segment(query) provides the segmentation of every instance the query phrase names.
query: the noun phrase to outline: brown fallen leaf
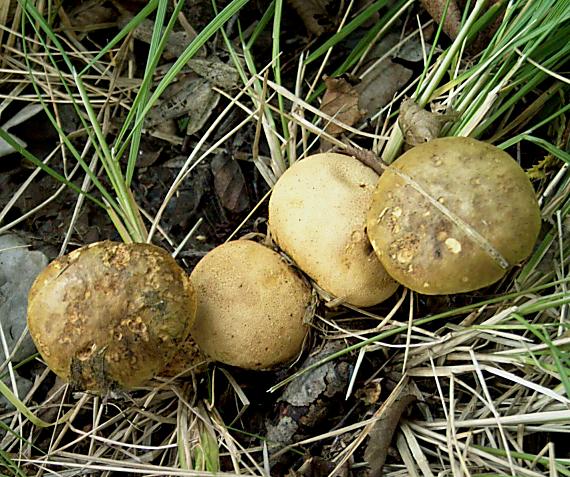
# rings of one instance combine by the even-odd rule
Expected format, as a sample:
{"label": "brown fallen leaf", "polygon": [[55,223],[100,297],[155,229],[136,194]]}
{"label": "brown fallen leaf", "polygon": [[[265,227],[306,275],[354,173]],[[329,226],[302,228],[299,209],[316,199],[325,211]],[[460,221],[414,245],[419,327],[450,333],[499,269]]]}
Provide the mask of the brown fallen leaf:
{"label": "brown fallen leaf", "polygon": [[[323,97],[320,109],[322,112],[351,127],[362,119],[364,113],[359,109],[359,93],[351,83],[343,78],[337,78],[325,77],[326,90]],[[345,129],[335,123],[329,123],[324,130],[334,136],[341,134]]]}
{"label": "brown fallen leaf", "polygon": [[397,428],[403,414],[410,405],[418,398],[414,395],[404,391],[399,395],[389,405],[381,406],[377,414],[381,417],[375,423],[369,435],[369,441],[364,454],[364,458],[368,462],[369,470],[368,477],[380,477],[383,475],[382,471],[393,436]]}
{"label": "brown fallen leaf", "polygon": [[[163,53],[163,57],[168,60],[176,59],[181,56],[187,47],[193,39],[191,34],[183,30],[171,31],[166,42]],[[133,37],[140,41],[150,44],[154,27],[154,22],[148,19],[146,19],[139,24],[132,32]],[[119,9],[118,24],[120,28],[124,28],[134,17],[134,14],[125,9],[120,7],[119,2],[114,2]],[[202,48],[197,55],[201,57],[204,53]]]}
{"label": "brown fallen leaf", "polygon": [[108,4],[104,4],[99,0],[90,0],[92,1],[82,2],[69,12],[69,27],[75,31],[86,32],[113,27],[116,25],[117,11]]}
{"label": "brown fallen leaf", "polygon": [[[421,3],[424,8],[437,23],[441,23],[441,20],[445,12],[445,16],[442,27],[447,36],[454,40],[457,36],[461,25],[461,12],[457,4],[456,0],[421,0]],[[444,10],[448,2],[447,11]]]}
{"label": "brown fallen leaf", "polygon": [[214,188],[222,206],[233,213],[238,213],[242,212],[248,208],[250,204],[246,186],[245,179],[237,161],[225,154],[217,154],[213,159],[211,163],[211,168],[214,178]]}
{"label": "brown fallen leaf", "polygon": [[301,18],[308,31],[318,36],[322,34],[326,31],[332,29],[336,22],[336,16],[329,14],[329,6],[333,3],[332,0],[289,0],[289,3]]}
{"label": "brown fallen leaf", "polygon": [[186,135],[196,134],[204,125],[219,101],[220,97],[219,93],[213,90],[211,82],[194,74],[181,75],[179,81],[175,82],[170,85],[157,105],[153,107],[145,120],[144,125],[147,129],[151,128],[167,120],[184,116],[188,119]]}
{"label": "brown fallen leaf", "polygon": [[412,78],[413,74],[412,70],[395,62],[391,59],[387,58],[370,74],[363,79],[362,83],[358,85],[358,89],[361,93],[360,100],[360,105],[367,110],[369,116],[373,115],[392,100],[397,92]]}
{"label": "brown fallen leaf", "polygon": [[381,395],[382,389],[381,382],[374,380],[361,388],[357,390],[356,394],[355,394],[358,399],[362,401],[365,405],[369,406],[375,404],[379,401]]}
{"label": "brown fallen leaf", "polygon": [[420,107],[411,99],[408,98],[403,101],[401,105],[398,119],[398,123],[403,134],[406,144],[411,147],[427,142],[438,137],[444,124],[457,118],[457,114],[438,114],[427,111]]}
{"label": "brown fallen leaf", "polygon": [[[410,38],[404,45],[398,46],[401,40],[400,34],[390,33],[384,37],[382,41],[373,48],[367,56],[366,61],[359,67],[358,74],[360,81],[355,87],[359,94],[359,108],[366,111],[367,118],[371,118],[392,101],[397,94],[407,85],[413,76],[413,70],[403,65],[419,64],[429,52],[430,47],[429,43],[422,43],[418,37]],[[423,35],[430,36],[426,28]]]}

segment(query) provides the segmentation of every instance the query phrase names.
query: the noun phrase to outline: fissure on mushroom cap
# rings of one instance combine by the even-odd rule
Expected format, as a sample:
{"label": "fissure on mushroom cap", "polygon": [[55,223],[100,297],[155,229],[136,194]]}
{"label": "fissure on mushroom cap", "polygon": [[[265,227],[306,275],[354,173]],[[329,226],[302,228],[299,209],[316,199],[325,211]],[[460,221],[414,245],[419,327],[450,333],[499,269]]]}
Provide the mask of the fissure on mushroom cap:
{"label": "fissure on mushroom cap", "polygon": [[505,152],[489,144],[469,138],[452,137],[436,139],[409,150],[391,165],[381,177],[375,190],[367,221],[367,230],[372,244],[388,273],[402,284],[418,292],[428,294],[445,294],[471,291],[492,284],[501,278],[509,268],[523,260],[531,253],[540,229],[540,212],[532,185],[519,165]]}
{"label": "fissure on mushroom cap", "polygon": [[373,251],[366,233],[366,216],[378,178],[377,174],[353,157],[332,153],[325,153],[311,156],[296,163],[283,174],[275,186],[269,202],[269,223],[271,235],[278,244],[321,288],[355,306],[372,306],[385,300],[394,293],[398,285],[389,277]]}
{"label": "fissure on mushroom cap", "polygon": [[267,369],[294,359],[300,351],[309,327],[303,322],[312,298],[310,288],[283,259],[278,253],[258,243],[247,240],[237,240],[217,247],[200,260],[191,274],[191,280],[196,289],[198,301],[197,319],[190,333],[202,351],[216,361],[248,369]]}
{"label": "fissure on mushroom cap", "polygon": [[179,343],[186,339],[195,316],[196,297],[188,276],[165,250],[149,244],[128,244],[105,241],[83,247],[50,263],[37,278],[30,291],[28,306],[28,325],[32,337],[43,359],[54,372],[78,388],[96,391],[104,391],[114,388],[130,388],[143,384],[161,370],[174,353]]}

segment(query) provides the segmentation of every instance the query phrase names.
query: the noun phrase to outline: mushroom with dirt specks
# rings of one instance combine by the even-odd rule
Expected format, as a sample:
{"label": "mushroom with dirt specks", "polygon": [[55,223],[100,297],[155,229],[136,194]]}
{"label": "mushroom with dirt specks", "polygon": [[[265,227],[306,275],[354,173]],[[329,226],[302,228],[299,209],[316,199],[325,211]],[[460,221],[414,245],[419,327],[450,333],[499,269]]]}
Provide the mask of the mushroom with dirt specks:
{"label": "mushroom with dirt specks", "polygon": [[174,354],[178,345],[186,339],[195,317],[196,297],[188,276],[164,249],[148,244],[128,244],[105,241],[85,246],[53,261],[39,275],[30,290],[28,304],[28,326],[32,337],[43,359],[54,372],[77,388],[99,392],[117,389],[129,389],[143,384],[157,374]]}
{"label": "mushroom with dirt specks", "polygon": [[379,179],[367,220],[367,228],[370,240],[381,261],[390,275],[408,288],[424,294],[448,294],[472,291],[491,284],[503,277],[507,270],[530,255],[539,233],[541,223],[540,212],[532,185],[523,170],[507,153],[492,145],[471,138],[449,137],[433,140],[409,150],[393,163]]}

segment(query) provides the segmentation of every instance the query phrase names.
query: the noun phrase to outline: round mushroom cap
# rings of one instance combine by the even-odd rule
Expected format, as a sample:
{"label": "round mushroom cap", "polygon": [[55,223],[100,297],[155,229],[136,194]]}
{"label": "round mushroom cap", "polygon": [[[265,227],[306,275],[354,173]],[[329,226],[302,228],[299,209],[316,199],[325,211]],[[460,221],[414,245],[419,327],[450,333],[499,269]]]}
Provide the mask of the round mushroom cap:
{"label": "round mushroom cap", "polygon": [[247,369],[267,369],[292,360],[300,353],[308,328],[304,319],[311,301],[311,290],[279,254],[260,244],[249,240],[237,240],[218,246],[201,259],[191,274],[191,280],[196,289],[198,301],[197,318],[190,332],[201,350],[215,361]]}
{"label": "round mushroom cap", "polygon": [[179,344],[186,339],[195,317],[196,297],[188,276],[164,249],[148,244],[128,244],[105,241],[85,246],[53,261],[39,275],[30,290],[28,304],[28,326],[32,337],[43,359],[54,372],[77,388],[99,392],[117,388],[128,389],[143,384],[157,374],[174,354]]}
{"label": "round mushroom cap", "polygon": [[272,237],[282,250],[286,252],[304,272],[312,278],[322,289],[354,306],[372,306],[385,300],[394,293],[398,285],[386,272],[372,249],[366,233],[366,216],[378,178],[377,174],[354,157],[333,153],[324,153],[311,156],[296,163],[287,170],[276,183],[269,202],[269,224]]}
{"label": "round mushroom cap", "polygon": [[448,294],[472,291],[494,283],[502,277],[508,269],[528,257],[532,251],[540,230],[541,221],[539,208],[532,185],[523,170],[507,153],[496,147],[474,139],[461,137],[449,137],[434,140],[418,146],[406,152],[387,169],[379,180],[368,216],[368,232],[371,243],[389,274],[408,288],[424,294]]}

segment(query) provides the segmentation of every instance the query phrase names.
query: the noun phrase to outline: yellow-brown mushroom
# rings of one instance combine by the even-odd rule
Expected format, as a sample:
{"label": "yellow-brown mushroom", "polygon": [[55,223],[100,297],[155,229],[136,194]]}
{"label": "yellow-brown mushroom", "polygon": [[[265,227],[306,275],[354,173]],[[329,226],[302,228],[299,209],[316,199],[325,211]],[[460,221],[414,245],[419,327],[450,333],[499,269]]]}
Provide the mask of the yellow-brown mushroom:
{"label": "yellow-brown mushroom", "polygon": [[32,337],[43,359],[54,372],[77,388],[103,392],[116,388],[129,389],[143,384],[158,373],[174,354],[179,344],[187,338],[195,316],[196,297],[188,276],[165,250],[149,244],[128,244],[105,241],[85,246],[52,262],[38,276],[29,293],[28,312],[28,326]]}
{"label": "yellow-brown mushroom", "polygon": [[248,369],[267,369],[294,359],[300,352],[308,330],[305,318],[311,301],[311,292],[309,287],[284,260],[278,253],[258,243],[247,240],[238,240],[218,246],[201,259],[191,274],[191,280],[196,289],[198,304],[196,321],[190,333],[201,350],[216,361]]}
{"label": "yellow-brown mushroom", "polygon": [[281,176],[274,188],[269,202],[269,223],[271,235],[280,248],[286,252],[306,274],[310,276],[322,289],[352,305],[359,306],[372,306],[385,300],[394,293],[398,285],[386,272],[373,251],[366,233],[366,216],[378,178],[377,174],[354,157],[333,153],[325,153],[311,156],[296,163]]}
{"label": "yellow-brown mushroom", "polygon": [[494,146],[470,138],[450,137],[437,139],[418,146],[406,152],[389,167],[379,180],[368,216],[368,233],[372,244],[385,268],[392,277],[410,289],[426,294],[450,294],[475,290],[496,282],[513,266],[521,262],[532,252],[541,224],[540,212],[533,188],[521,167],[505,152]]}

